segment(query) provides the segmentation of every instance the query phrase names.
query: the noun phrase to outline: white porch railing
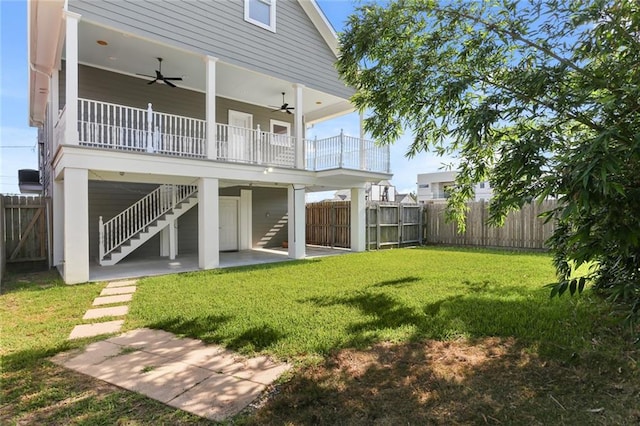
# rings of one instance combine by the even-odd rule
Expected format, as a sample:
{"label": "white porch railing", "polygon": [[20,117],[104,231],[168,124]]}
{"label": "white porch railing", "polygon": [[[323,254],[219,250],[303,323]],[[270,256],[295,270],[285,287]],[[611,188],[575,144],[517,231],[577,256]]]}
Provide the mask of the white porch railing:
{"label": "white porch railing", "polygon": [[388,173],[390,172],[390,155],[389,146],[379,146],[373,141],[347,136],[341,131],[340,135],[324,139],[306,140],[306,165],[307,169],[316,171],[340,168],[345,168],[357,170],[363,170]]}
{"label": "white porch railing", "polygon": [[295,154],[296,148],[295,137],[270,133],[261,131],[260,126],[255,129],[236,127],[224,124],[216,124],[216,134],[217,158],[225,161],[242,162],[289,168],[295,167]]}
{"label": "white porch railing", "polygon": [[[86,99],[78,99],[78,133],[80,145],[129,151],[144,152],[192,158],[207,158],[207,148],[206,120],[198,119],[153,111],[151,104],[145,109]],[[215,151],[214,159],[223,161],[265,165],[286,168],[296,168],[296,150],[304,148],[305,156],[304,169],[315,171],[342,168],[390,173],[389,147],[376,146],[375,142],[341,134],[337,136],[323,139],[305,140],[299,147],[295,137],[264,132],[260,128],[250,129],[222,124],[216,124]],[[64,141],[65,123],[63,110],[54,129],[54,136],[60,142]]]}
{"label": "white porch railing", "polygon": [[132,237],[146,228],[163,215],[171,210],[178,204],[197,192],[197,186],[189,185],[161,185],[153,191],[110,220],[103,222],[102,216],[99,217],[99,255],[100,260],[126,242]]}
{"label": "white porch railing", "polygon": [[193,118],[156,112],[152,110],[151,104],[145,109],[136,108],[87,99],[78,99],[79,141],[81,145],[132,151],[138,151],[188,157],[200,158],[205,156],[206,136],[206,121]]}

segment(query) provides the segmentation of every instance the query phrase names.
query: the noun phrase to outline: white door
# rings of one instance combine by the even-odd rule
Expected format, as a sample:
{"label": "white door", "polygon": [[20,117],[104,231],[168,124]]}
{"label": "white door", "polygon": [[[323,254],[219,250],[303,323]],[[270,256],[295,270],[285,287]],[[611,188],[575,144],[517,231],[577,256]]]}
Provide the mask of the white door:
{"label": "white door", "polygon": [[232,110],[228,110],[228,122],[231,127],[229,130],[229,136],[228,159],[240,161],[251,161],[251,149],[253,120],[253,116],[250,114]]}
{"label": "white door", "polygon": [[238,250],[238,200],[235,198],[226,198],[220,197],[219,202],[219,251],[233,251]]}

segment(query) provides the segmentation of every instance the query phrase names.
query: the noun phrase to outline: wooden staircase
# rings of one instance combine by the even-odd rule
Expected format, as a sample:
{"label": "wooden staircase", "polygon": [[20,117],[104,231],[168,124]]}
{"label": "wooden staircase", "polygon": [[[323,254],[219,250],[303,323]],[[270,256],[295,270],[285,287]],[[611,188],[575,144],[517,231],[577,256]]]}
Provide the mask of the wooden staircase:
{"label": "wooden staircase", "polygon": [[103,266],[114,265],[133,252],[168,226],[173,225],[176,220],[198,203],[197,186],[187,185],[161,185],[153,191],[110,220],[104,223],[101,216],[99,222],[100,247],[99,256],[99,263]]}

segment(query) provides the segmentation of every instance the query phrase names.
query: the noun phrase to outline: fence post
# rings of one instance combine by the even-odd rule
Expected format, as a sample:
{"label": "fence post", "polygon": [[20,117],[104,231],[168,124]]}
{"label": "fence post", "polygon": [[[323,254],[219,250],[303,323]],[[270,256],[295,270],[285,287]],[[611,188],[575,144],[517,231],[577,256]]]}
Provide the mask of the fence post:
{"label": "fence post", "polygon": [[339,167],[342,168],[343,168],[344,162],[344,133],[343,129],[341,129],[340,134],[340,150]]}
{"label": "fence post", "polygon": [[377,232],[376,239],[376,249],[379,250],[380,248],[381,231],[380,220],[380,203],[376,204],[376,234]]}
{"label": "fence post", "polygon": [[317,135],[315,135],[314,140],[314,151],[313,170],[316,171],[317,171],[318,152],[317,151]]}
{"label": "fence post", "polygon": [[99,215],[99,261],[103,261],[105,249],[104,244],[104,230],[103,217]]}
{"label": "fence post", "polygon": [[152,104],[148,102],[147,115],[147,132],[146,136],[147,152],[151,153],[154,151],[153,132],[153,115]]}

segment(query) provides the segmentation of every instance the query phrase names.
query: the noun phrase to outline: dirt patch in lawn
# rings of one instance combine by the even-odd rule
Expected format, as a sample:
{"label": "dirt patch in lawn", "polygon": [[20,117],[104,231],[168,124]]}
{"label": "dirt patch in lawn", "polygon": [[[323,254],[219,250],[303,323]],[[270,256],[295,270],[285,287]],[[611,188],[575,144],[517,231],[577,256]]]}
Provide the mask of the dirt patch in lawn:
{"label": "dirt patch in lawn", "polygon": [[351,425],[438,424],[638,424],[640,420],[640,384],[637,359],[632,352],[609,359],[596,352],[571,356],[565,360],[542,360],[512,339],[486,338],[478,341],[432,341],[399,345],[379,344],[367,351],[343,350],[330,357],[324,364],[306,368],[281,387],[278,393],[248,420],[253,424],[347,424]]}

